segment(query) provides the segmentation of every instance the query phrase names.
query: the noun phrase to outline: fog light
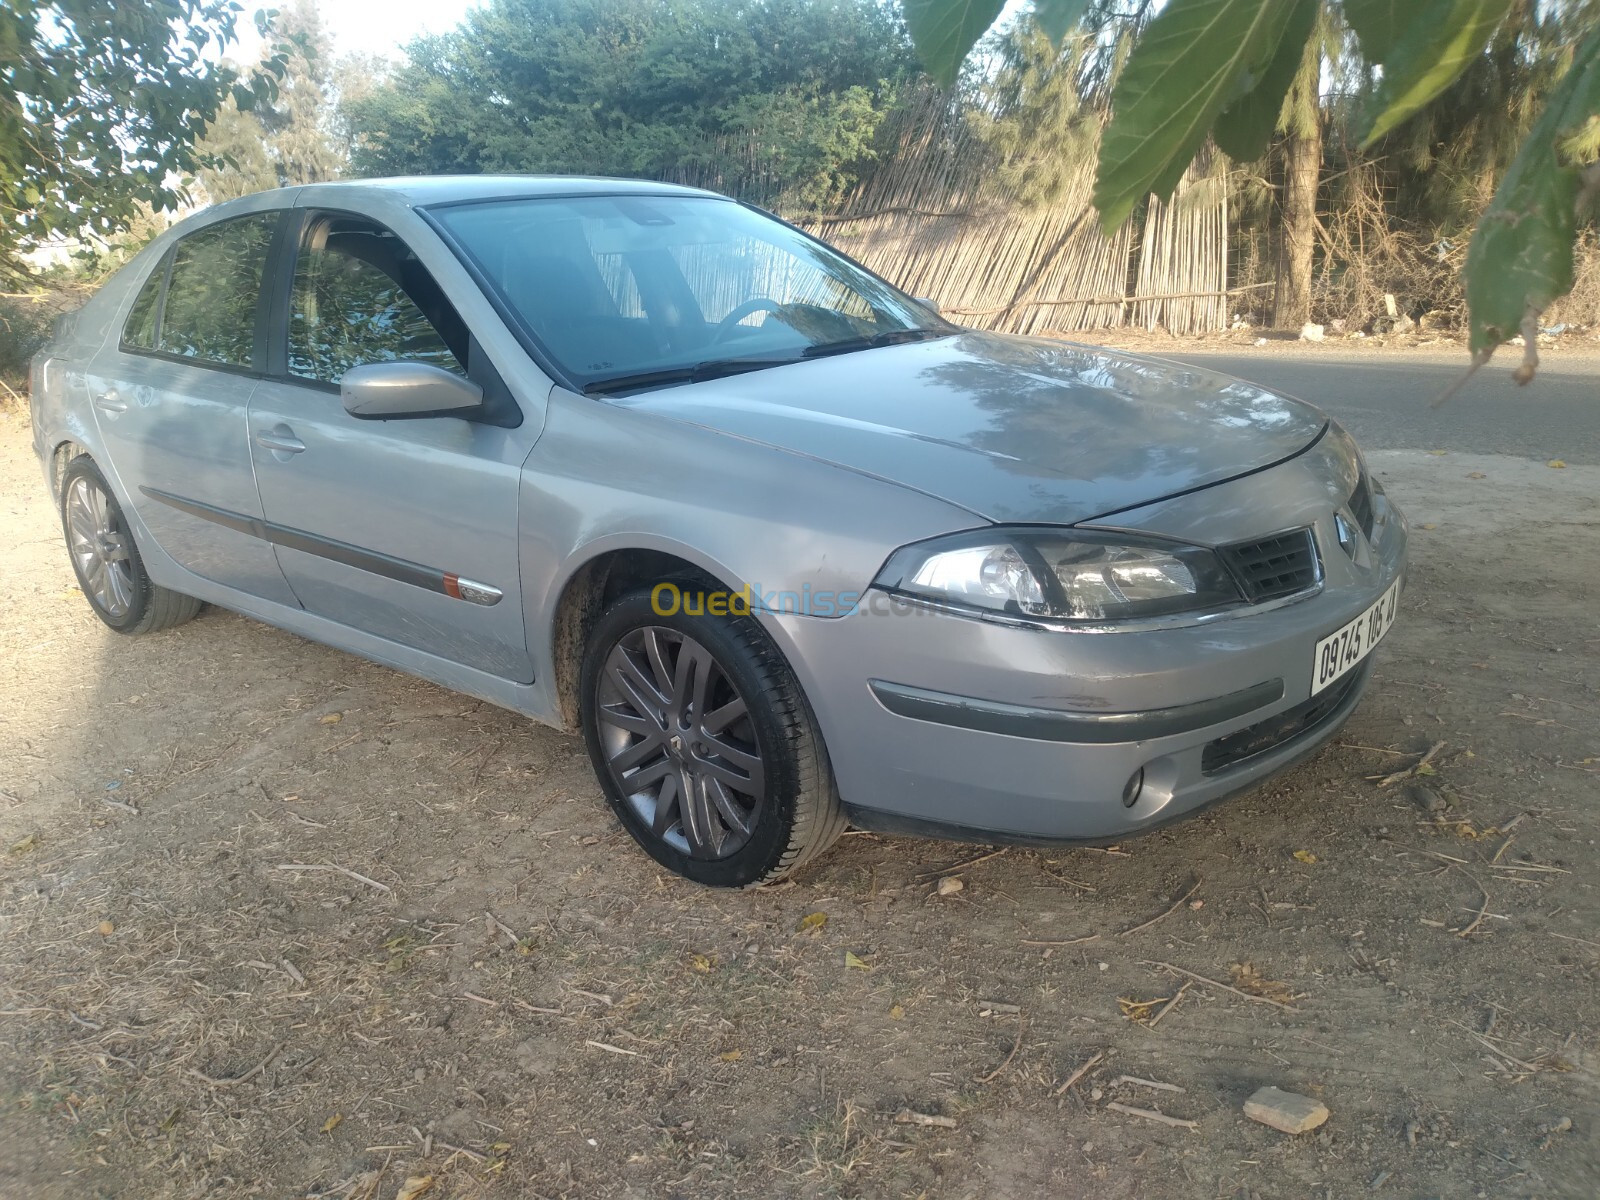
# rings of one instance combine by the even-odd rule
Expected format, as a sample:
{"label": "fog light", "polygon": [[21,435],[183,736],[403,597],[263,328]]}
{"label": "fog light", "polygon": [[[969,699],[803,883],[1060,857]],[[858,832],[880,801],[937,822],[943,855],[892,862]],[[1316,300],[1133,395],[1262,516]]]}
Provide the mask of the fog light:
{"label": "fog light", "polygon": [[1141,766],[1128,780],[1123,790],[1122,801],[1125,807],[1131,808],[1137,801],[1141,793],[1144,781],[1144,770]]}

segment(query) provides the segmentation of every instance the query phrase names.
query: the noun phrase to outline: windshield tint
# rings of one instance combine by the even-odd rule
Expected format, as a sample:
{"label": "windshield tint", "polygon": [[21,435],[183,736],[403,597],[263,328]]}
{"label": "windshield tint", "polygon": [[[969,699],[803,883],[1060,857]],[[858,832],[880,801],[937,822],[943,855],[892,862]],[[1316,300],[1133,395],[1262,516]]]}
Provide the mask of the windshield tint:
{"label": "windshield tint", "polygon": [[715,376],[720,366],[744,364],[753,369],[808,357],[954,331],[930,311],[831,250],[785,225],[728,200],[677,196],[599,196],[483,202],[439,208],[433,213],[557,367],[581,387],[599,391],[652,386]]}

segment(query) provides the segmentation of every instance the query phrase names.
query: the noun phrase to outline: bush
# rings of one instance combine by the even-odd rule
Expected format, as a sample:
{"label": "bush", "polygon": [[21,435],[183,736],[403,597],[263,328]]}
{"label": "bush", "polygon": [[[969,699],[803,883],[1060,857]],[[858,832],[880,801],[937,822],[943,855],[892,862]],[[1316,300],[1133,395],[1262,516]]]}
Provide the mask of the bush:
{"label": "bush", "polygon": [[0,404],[25,402],[30,360],[49,338],[53,324],[60,315],[76,307],[85,298],[76,289],[0,295]]}

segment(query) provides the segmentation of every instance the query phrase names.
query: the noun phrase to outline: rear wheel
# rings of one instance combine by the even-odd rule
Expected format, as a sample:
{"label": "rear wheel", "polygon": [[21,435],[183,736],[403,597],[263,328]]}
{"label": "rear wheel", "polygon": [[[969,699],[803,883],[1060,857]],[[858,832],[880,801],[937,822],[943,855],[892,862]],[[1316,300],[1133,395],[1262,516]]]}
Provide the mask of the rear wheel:
{"label": "rear wheel", "polygon": [[846,825],[819,732],[799,685],[757,621],[748,616],[664,615],[654,611],[648,592],[637,592],[618,601],[602,616],[588,642],[582,669],[580,702],[584,736],[610,805],[629,832],[658,862],[699,883],[724,887],[748,886],[775,879],[814,858],[842,833]]}
{"label": "rear wheel", "polygon": [[154,584],[146,572],[123,511],[98,468],[89,456],[79,456],[70,462],[62,475],[61,504],[63,527],[73,567],[80,586],[96,615],[113,631],[130,634],[152,632],[183,623],[196,615],[202,602]]}

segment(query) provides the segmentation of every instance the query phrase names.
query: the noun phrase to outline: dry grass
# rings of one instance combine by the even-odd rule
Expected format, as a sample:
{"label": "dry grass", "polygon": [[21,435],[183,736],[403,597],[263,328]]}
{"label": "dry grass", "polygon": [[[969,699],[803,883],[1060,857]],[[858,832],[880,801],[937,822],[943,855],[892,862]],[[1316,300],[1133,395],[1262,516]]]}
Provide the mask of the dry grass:
{"label": "dry grass", "polygon": [[[1359,1193],[1380,1170],[1411,1191],[1591,1196],[1600,1177],[1592,997],[1600,976],[1588,775],[1555,767],[1589,757],[1591,661],[1534,646],[1584,626],[1583,586],[1600,554],[1567,528],[1521,518],[1519,548],[1553,572],[1534,607],[1497,562],[1508,540],[1443,526],[1420,545],[1406,612],[1346,741],[1281,780],[1184,825],[1110,850],[987,852],[853,834],[791,884],[747,893],[709,893],[658,872],[602,811],[581,746],[501,712],[218,611],[152,639],[113,639],[75,597],[19,422],[0,441],[0,557],[17,601],[0,630],[0,1146],[0,1196],[25,1200],[108,1196],[394,1199],[408,1179],[434,1179],[425,1197],[1097,1196]],[[1419,824],[1414,801],[1369,779],[1449,738],[1435,765],[1460,819],[1516,834],[1470,841]],[[1265,1082],[1321,1094],[1334,1111],[1326,1140],[1288,1141],[1238,1116],[1244,1095]],[[1559,725],[1497,720],[1507,689],[1561,710]],[[1493,893],[1471,938],[1457,937],[1483,903],[1458,870],[1422,852],[1448,852]],[[1157,1002],[1126,1020],[1118,998]],[[966,886],[941,897],[936,881],[955,872]]]}

